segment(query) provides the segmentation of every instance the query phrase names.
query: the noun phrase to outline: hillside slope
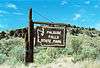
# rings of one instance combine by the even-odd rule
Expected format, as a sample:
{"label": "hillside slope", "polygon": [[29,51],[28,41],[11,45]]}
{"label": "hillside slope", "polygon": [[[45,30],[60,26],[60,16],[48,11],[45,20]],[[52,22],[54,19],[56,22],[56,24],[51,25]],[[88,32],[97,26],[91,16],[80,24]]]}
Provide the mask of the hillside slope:
{"label": "hillside slope", "polygon": [[[66,44],[67,43],[65,48],[61,48],[47,47],[35,47],[35,52],[36,50],[35,57],[35,63],[34,63],[29,66],[35,67],[33,66],[37,67],[42,68],[40,67],[45,68],[56,68],[54,67],[60,68],[58,67],[63,68],[67,68],[65,67],[74,68],[90,68],[88,67],[92,68],[93,64],[94,66],[94,68],[96,68],[100,67],[99,65],[100,59],[100,38],[99,36],[93,37],[91,37],[85,34],[78,34],[78,36],[72,35],[69,33],[67,33],[67,40]],[[0,40],[0,64],[1,68],[3,67],[1,66],[4,66],[8,68],[10,67],[8,67],[9,66],[13,66],[12,67],[17,65],[24,68],[23,66],[24,62],[25,54],[25,40],[23,38],[15,37],[10,37],[8,38],[4,38]],[[17,68],[19,68],[18,66]],[[95,67],[96,66],[98,67]]]}

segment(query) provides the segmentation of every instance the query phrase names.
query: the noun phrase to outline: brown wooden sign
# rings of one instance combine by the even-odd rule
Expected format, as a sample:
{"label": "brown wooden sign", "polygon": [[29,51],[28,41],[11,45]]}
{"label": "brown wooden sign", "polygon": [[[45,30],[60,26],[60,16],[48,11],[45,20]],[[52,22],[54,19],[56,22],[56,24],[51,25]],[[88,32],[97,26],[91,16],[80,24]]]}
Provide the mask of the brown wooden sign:
{"label": "brown wooden sign", "polygon": [[59,47],[64,46],[65,46],[65,39],[66,41],[65,36],[65,27],[54,27],[46,26],[48,27],[39,26],[38,28],[37,26],[36,32],[37,30],[36,42],[36,46],[44,46],[55,47],[59,46],[57,47],[61,46]]}
{"label": "brown wooden sign", "polygon": [[[37,46],[41,46],[56,47],[65,47],[66,45],[66,24],[52,23],[37,22],[33,22],[32,19],[32,7],[29,11],[29,21],[28,32],[27,30],[25,38],[26,46],[26,51],[25,60],[26,66],[29,62],[30,63],[34,62],[34,47]],[[43,24],[47,25],[47,27],[41,26],[37,26],[36,29],[36,34],[35,31],[34,24]],[[62,27],[54,27],[56,26],[52,27],[48,25],[58,25]]]}

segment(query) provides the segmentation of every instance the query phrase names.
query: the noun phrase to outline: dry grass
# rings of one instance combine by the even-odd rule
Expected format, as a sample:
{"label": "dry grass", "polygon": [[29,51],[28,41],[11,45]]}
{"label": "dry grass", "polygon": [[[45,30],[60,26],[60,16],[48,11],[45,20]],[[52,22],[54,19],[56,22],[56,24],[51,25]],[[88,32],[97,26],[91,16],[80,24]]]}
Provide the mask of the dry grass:
{"label": "dry grass", "polygon": [[0,65],[0,68],[100,68],[100,62],[98,61],[99,62],[93,61],[85,61],[74,63],[71,61],[73,58],[74,57],[63,56],[62,57],[56,60],[56,61],[49,64],[39,65],[35,64],[31,64],[28,66],[23,65],[25,64],[22,64],[18,65],[20,64],[12,66],[10,65],[5,65],[7,64]]}

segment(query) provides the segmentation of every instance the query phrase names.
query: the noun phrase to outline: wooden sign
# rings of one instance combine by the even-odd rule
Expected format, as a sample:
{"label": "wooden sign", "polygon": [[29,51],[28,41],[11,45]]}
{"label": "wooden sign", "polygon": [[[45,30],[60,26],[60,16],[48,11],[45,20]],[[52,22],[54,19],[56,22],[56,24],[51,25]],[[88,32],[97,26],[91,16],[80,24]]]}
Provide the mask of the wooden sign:
{"label": "wooden sign", "polygon": [[[66,24],[55,23],[51,23],[39,22],[33,22],[32,19],[32,7],[29,11],[29,22],[28,31],[26,33],[25,40],[26,44],[26,48],[25,61],[26,66],[29,62],[30,63],[34,62],[34,47],[36,46],[41,46],[56,47],[65,47],[66,45]],[[62,27],[57,27],[53,26],[55,27],[47,26],[48,27],[40,26],[36,27],[36,34],[35,31],[34,24],[40,24],[51,25],[55,25],[64,26]],[[34,45],[35,43],[35,46]]]}
{"label": "wooden sign", "polygon": [[66,39],[65,38],[65,28],[63,27],[54,27],[46,26],[48,27],[39,26],[38,28],[37,26],[36,32],[37,30],[36,42],[36,46],[44,46],[55,47],[59,46],[57,47],[61,46],[65,46]]}

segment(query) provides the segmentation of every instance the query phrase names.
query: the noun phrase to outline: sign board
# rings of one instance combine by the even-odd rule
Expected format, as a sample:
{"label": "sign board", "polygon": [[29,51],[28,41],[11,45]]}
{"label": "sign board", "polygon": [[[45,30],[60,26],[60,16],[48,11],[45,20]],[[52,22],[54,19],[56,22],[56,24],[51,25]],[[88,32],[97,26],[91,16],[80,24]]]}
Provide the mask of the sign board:
{"label": "sign board", "polygon": [[36,46],[45,46],[56,47],[59,46],[57,47],[61,46],[65,46],[66,39],[65,38],[65,27],[52,27],[48,26],[46,27],[38,26],[36,30],[37,34],[36,39]]}
{"label": "sign board", "polygon": [[[66,41],[66,24],[55,23],[51,23],[39,22],[33,22],[32,19],[32,7],[29,12],[29,22],[28,31],[27,31],[25,36],[26,48],[25,46],[26,50],[25,56],[25,60],[26,66],[29,62],[30,63],[34,62],[34,45],[37,46],[46,46],[50,47],[48,46],[53,47],[65,47],[66,43],[65,45]],[[34,24],[41,24],[50,25],[46,27],[40,26],[36,27],[36,34],[35,31]],[[52,25],[58,25],[61,27],[56,27],[58,26],[54,27],[49,26]]]}

